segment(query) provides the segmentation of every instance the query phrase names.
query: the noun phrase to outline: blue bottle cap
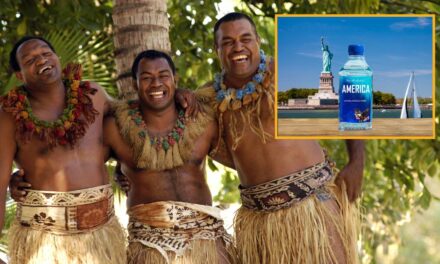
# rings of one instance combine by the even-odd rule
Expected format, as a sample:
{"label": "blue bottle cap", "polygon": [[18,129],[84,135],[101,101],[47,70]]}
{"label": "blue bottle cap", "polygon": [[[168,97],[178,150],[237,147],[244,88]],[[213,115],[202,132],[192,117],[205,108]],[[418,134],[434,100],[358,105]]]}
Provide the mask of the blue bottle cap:
{"label": "blue bottle cap", "polygon": [[364,51],[364,47],[361,45],[355,44],[357,45],[349,45],[348,50],[349,55],[363,55]]}

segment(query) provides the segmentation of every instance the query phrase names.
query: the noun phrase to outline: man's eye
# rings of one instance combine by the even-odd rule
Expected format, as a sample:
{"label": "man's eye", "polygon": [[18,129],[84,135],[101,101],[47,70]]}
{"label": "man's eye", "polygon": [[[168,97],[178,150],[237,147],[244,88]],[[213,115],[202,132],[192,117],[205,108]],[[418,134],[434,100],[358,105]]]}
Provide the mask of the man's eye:
{"label": "man's eye", "polygon": [[26,61],[25,64],[29,65],[33,63],[34,63],[35,59],[36,58],[32,58],[32,59]]}
{"label": "man's eye", "polygon": [[50,56],[52,55],[52,52],[46,52],[42,54],[44,55],[42,56],[47,56],[45,57]]}

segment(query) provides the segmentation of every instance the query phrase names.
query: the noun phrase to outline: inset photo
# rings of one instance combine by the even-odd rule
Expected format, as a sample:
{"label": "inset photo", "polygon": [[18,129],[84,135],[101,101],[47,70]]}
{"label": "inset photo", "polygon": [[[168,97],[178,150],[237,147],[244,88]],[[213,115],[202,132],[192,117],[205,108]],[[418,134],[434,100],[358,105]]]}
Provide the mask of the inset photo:
{"label": "inset photo", "polygon": [[276,65],[276,138],[350,138],[371,139],[375,138],[426,139],[435,138],[435,82],[434,78],[435,62],[434,15],[276,15],[276,51],[275,55]]}

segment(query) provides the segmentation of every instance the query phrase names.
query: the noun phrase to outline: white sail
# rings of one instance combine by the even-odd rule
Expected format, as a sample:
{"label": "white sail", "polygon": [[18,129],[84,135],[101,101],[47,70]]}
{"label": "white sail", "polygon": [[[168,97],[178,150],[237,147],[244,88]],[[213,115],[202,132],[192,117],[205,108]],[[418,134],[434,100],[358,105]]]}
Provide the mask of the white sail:
{"label": "white sail", "polygon": [[404,99],[402,104],[402,108],[400,117],[401,119],[405,119],[408,118],[407,101],[408,94],[410,90],[411,85],[413,78],[413,71],[410,76],[410,79],[408,83]]}
{"label": "white sail", "polygon": [[416,91],[415,78],[413,78],[413,118],[421,118],[421,111],[420,107],[418,103]]}

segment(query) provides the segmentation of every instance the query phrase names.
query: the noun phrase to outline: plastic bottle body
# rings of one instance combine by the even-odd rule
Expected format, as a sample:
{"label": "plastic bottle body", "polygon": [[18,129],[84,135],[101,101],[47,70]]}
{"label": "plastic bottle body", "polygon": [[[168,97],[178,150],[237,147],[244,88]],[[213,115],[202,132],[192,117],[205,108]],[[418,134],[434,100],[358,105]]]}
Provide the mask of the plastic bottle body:
{"label": "plastic bottle body", "polygon": [[341,69],[339,73],[339,130],[361,130],[372,129],[372,125],[373,111],[372,107],[373,99],[373,75],[372,71],[366,62],[363,55],[350,55],[348,60]]}

